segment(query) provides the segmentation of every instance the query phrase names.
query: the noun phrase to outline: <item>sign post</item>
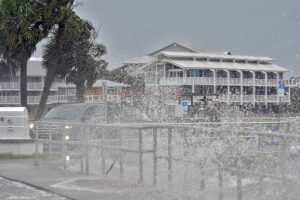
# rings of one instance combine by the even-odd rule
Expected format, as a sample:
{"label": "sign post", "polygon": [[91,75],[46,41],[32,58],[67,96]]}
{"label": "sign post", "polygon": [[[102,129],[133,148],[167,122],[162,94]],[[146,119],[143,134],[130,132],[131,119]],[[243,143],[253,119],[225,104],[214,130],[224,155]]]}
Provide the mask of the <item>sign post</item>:
{"label": "sign post", "polygon": [[279,104],[279,112],[281,113],[283,112],[282,107],[282,97],[284,97],[285,88],[285,84],[284,83],[280,81],[278,87]]}
{"label": "sign post", "polygon": [[281,97],[285,96],[284,95],[285,88],[285,84],[283,82],[279,82],[278,89],[278,95]]}

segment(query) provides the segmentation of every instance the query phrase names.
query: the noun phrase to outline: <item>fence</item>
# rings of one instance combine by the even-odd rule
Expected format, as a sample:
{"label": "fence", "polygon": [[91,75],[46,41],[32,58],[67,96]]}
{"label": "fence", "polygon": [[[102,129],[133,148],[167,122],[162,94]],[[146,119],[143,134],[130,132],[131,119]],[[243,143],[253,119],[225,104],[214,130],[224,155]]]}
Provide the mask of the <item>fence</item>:
{"label": "fence", "polygon": [[[297,125],[298,119],[291,118],[284,121],[268,120],[257,122],[240,122],[165,124],[110,124],[50,123],[38,123],[35,130],[36,152],[38,152],[38,143],[43,143],[44,149],[51,164],[67,169],[77,170],[85,174],[95,173],[104,176],[118,176],[123,179],[134,180],[135,176],[137,183],[150,184],[165,191],[173,191],[172,193],[184,197],[198,199],[282,199],[298,199],[299,193],[298,189],[300,185],[298,180],[300,176],[299,164],[300,138]],[[279,126],[280,130],[267,129],[271,126]],[[35,161],[38,165],[38,154]]]}

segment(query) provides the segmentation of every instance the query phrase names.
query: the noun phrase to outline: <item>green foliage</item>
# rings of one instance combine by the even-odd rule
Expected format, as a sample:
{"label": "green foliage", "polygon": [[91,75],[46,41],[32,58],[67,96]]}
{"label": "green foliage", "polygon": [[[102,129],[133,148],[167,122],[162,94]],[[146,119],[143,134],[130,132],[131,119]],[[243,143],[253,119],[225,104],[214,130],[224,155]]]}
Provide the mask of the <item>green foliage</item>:
{"label": "green foliage", "polygon": [[300,110],[300,89],[299,87],[295,87],[291,89],[291,105],[289,105],[289,110],[293,112],[299,112]]}
{"label": "green foliage", "polygon": [[[5,154],[0,154],[0,160],[5,160],[20,159],[30,159],[35,158],[35,154],[29,155],[16,155],[9,153]],[[38,157],[41,158],[46,157],[44,156],[39,154]]]}
{"label": "green foliage", "polygon": [[[60,77],[66,77],[67,82],[74,83],[77,87],[77,93],[81,93],[79,96],[82,96],[83,90],[87,84],[90,88],[96,80],[106,69],[107,63],[101,59],[101,56],[106,53],[106,49],[103,45],[94,43],[97,36],[91,23],[80,18],[74,12],[69,15],[63,30],[59,28],[55,30],[50,40],[44,49],[43,64],[48,71],[51,67],[56,67],[56,75]],[[63,33],[64,39],[59,44],[59,38]]]}
{"label": "green foliage", "polygon": [[21,78],[20,82],[21,94],[21,106],[27,106],[27,79],[26,75],[27,71],[27,61],[36,49],[36,45],[43,39],[48,36],[48,34],[55,25],[60,25],[66,18],[73,4],[74,0],[0,0],[0,59],[1,57],[0,69],[5,71],[6,74],[14,73],[18,70],[20,70]]}
{"label": "green foliage", "polygon": [[21,54],[25,52],[27,57],[30,58],[31,54],[35,51],[37,43],[41,41],[43,38],[47,37],[49,32],[55,24],[60,23],[63,18],[67,15],[67,10],[73,5],[73,0],[61,0],[63,1],[55,0],[0,0],[0,32],[3,37],[1,37],[2,41],[3,48],[2,52],[5,58],[7,56],[11,58],[20,59]]}
{"label": "green foliage", "polygon": [[121,68],[119,68],[111,71],[107,71],[105,76],[105,80],[106,79],[113,81],[119,82],[130,85],[131,86],[130,89],[134,91],[144,91],[145,84],[144,81],[144,77],[143,75],[139,75],[136,77],[132,76],[125,70]]}

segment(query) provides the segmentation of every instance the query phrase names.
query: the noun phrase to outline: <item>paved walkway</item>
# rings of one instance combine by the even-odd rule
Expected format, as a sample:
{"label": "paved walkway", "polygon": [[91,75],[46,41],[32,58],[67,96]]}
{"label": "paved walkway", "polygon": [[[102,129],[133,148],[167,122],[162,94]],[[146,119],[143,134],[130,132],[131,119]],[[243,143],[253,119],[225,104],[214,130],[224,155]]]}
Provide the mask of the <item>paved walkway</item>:
{"label": "paved walkway", "polygon": [[56,168],[52,168],[43,164],[42,165],[34,168],[32,159],[27,159],[25,160],[0,160],[0,176],[10,179],[19,181],[44,190],[50,191],[69,198],[79,200],[120,200],[147,199],[151,200],[166,199],[163,195],[156,191],[151,187],[144,186],[114,179],[103,178],[98,176],[88,176],[73,172],[61,170]]}

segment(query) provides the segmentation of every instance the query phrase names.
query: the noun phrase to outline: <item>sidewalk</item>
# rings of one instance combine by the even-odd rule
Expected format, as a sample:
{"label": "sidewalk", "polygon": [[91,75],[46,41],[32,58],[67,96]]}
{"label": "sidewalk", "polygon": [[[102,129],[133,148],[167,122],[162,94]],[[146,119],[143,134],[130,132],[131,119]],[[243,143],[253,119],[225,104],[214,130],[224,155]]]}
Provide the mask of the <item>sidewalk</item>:
{"label": "sidewalk", "polygon": [[167,199],[163,195],[156,191],[150,186],[145,186],[122,181],[116,179],[104,178],[97,176],[88,176],[73,172],[61,170],[56,168],[51,168],[43,164],[34,168],[32,159],[27,159],[25,160],[0,160],[0,176],[22,182],[41,189],[47,190],[71,199],[82,200],[124,200],[143,199],[150,200]]}

